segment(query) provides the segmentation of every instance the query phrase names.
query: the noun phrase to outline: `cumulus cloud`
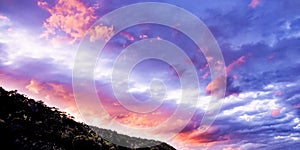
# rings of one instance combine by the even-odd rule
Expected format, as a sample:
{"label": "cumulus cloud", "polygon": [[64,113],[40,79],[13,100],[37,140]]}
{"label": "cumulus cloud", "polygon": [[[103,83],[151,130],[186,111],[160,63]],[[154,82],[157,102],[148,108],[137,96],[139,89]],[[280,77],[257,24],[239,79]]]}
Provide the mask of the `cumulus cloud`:
{"label": "cumulus cloud", "polygon": [[223,88],[227,88],[222,86],[222,85],[226,85],[226,80],[227,78],[223,76],[221,76],[217,78],[209,83],[206,88],[206,91],[209,93],[215,92],[221,90]]}
{"label": "cumulus cloud", "polygon": [[[207,132],[202,133],[199,126],[207,105],[208,96],[198,91],[190,91],[190,95],[184,98],[188,100],[200,94],[202,99],[194,115],[187,125],[172,142],[177,148],[204,149],[271,149],[280,149],[299,146],[300,117],[299,62],[300,51],[299,44],[299,2],[292,0],[280,2],[253,0],[252,1],[224,2],[208,1],[201,7],[204,9],[193,9],[198,5],[186,5],[186,2],[169,2],[175,3],[191,11],[204,21],[215,36],[221,47],[227,68],[228,77],[210,82],[206,88],[207,92],[218,90],[220,84],[225,81],[227,82],[225,102],[217,119]],[[73,42],[81,39],[89,27],[97,18],[96,11],[103,12],[114,9],[130,2],[105,1],[100,10],[96,10],[97,6],[93,6],[77,0],[58,0],[54,2],[38,1],[38,5],[49,13],[44,22],[44,37],[52,39],[52,46],[41,39],[35,38],[36,34],[20,25],[16,26],[13,21],[14,16],[0,15],[0,55],[0,81],[1,85],[13,84],[20,84],[27,93],[40,96],[39,98],[67,110],[76,112],[71,85],[71,71],[73,59],[72,47],[67,47],[64,43],[69,41]],[[112,38],[109,54],[117,57],[119,50],[140,39],[161,37],[179,45],[192,59],[179,63],[179,75],[173,70],[168,70],[169,65],[157,64],[140,65],[136,67],[133,74],[143,86],[132,87],[128,92],[137,93],[144,93],[147,89],[148,81],[154,77],[164,80],[167,86],[172,87],[166,95],[168,100],[160,110],[150,114],[138,114],[125,110],[114,98],[112,90],[109,86],[113,60],[107,57],[103,66],[99,65],[95,70],[95,76],[98,92],[104,105],[111,116],[99,113],[91,107],[86,108],[88,120],[92,120],[96,123],[105,120],[99,117],[107,118],[111,117],[115,120],[133,127],[150,127],[159,124],[171,115],[178,105],[178,100],[180,96],[177,82],[178,76],[188,75],[184,67],[180,67],[180,63],[193,64],[200,71],[199,75],[205,82],[209,82],[209,69],[203,57],[199,57],[192,43],[182,36],[177,31],[169,30],[164,27],[154,27],[150,25],[129,28]],[[114,26],[97,25],[89,31],[89,41],[108,40],[114,33]],[[173,131],[185,121],[183,115],[170,126],[163,130],[158,134],[166,134]],[[185,104],[185,113],[191,110],[191,105]],[[53,45],[62,44],[59,49]],[[175,78],[170,78],[170,71]],[[211,57],[206,61],[214,61]],[[101,97],[101,93],[108,94]],[[165,55],[172,56],[171,52]],[[87,97],[83,102],[87,102]]]}
{"label": "cumulus cloud", "polygon": [[42,37],[46,37],[47,38],[50,36],[59,37],[60,33],[66,34],[65,35],[65,36],[70,37],[72,41],[75,41],[82,38],[85,34],[90,25],[94,22],[97,17],[96,18],[95,11],[96,6],[88,6],[78,0],[58,0],[53,7],[48,4],[48,2],[42,1],[38,1],[38,5],[42,8],[46,10],[50,13],[50,17],[48,17],[45,21],[43,25],[46,30],[42,35]]}
{"label": "cumulus cloud", "polygon": [[274,93],[274,89],[270,89],[264,92],[260,91],[244,92],[237,96],[229,96],[224,99],[225,102],[220,114],[218,115],[217,119],[207,132],[200,132],[196,123],[201,120],[201,115],[198,115],[197,119],[193,120],[190,124],[195,124],[194,126],[190,126],[190,129],[180,133],[173,142],[176,146],[176,140],[183,141],[191,144],[190,149],[206,149],[221,149],[230,146],[233,148],[250,149],[266,149],[270,146],[275,149],[283,148],[281,144],[283,141],[288,142],[287,145],[294,147],[296,147],[298,133],[297,132],[299,123],[296,110],[288,106],[282,102],[280,97],[273,97]]}
{"label": "cumulus cloud", "polygon": [[110,27],[109,27],[102,25],[97,25],[95,26],[90,29],[89,28],[88,34],[90,37],[90,42],[95,42],[97,40],[102,40],[100,39],[107,41],[114,35],[114,31],[112,26]]}

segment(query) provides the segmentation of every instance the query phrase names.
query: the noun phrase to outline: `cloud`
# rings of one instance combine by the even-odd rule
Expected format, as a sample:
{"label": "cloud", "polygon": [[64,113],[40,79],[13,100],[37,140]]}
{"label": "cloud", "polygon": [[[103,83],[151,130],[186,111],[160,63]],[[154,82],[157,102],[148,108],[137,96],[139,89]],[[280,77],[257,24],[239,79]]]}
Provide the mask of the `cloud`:
{"label": "cloud", "polygon": [[223,87],[221,86],[226,84],[226,77],[222,76],[219,77],[212,81],[207,85],[206,90],[208,93],[216,92],[217,91],[222,89],[220,88],[225,88],[227,87]]}
{"label": "cloud", "polygon": [[134,41],[135,39],[135,38],[131,33],[127,32],[120,32],[120,35],[124,36],[126,39],[130,41]]}
{"label": "cloud", "polygon": [[283,147],[282,142],[287,142],[283,145],[287,145],[293,148],[297,147],[297,136],[299,136],[298,130],[299,123],[297,111],[291,106],[286,105],[286,103],[282,102],[280,97],[273,97],[274,93],[274,89],[269,89],[265,91],[260,91],[244,92],[237,96],[229,96],[224,99],[224,105],[216,120],[209,130],[204,133],[199,131],[197,124],[202,118],[200,114],[192,120],[190,124],[195,126],[190,126],[189,130],[182,131],[175,139],[175,140],[171,143],[180,147],[178,140],[186,144],[184,148],[197,149],[221,149],[231,147],[237,149],[267,149],[271,144],[273,149],[279,149]]}
{"label": "cloud", "polygon": [[[221,5],[216,4],[215,5],[209,4],[207,9],[202,10],[199,16],[206,24],[212,32],[221,46],[221,49],[224,50],[223,44],[237,50],[241,46],[245,44],[264,42],[268,45],[272,45],[276,43],[278,39],[289,36],[295,36],[299,35],[298,32],[293,32],[295,33],[290,35],[291,31],[287,32],[290,23],[297,18],[297,13],[298,15],[300,11],[296,7],[300,5],[298,1],[289,0],[285,2],[259,1],[259,3],[255,9],[249,9],[248,2],[242,1],[238,2],[226,3],[226,7],[220,7]],[[264,28],[266,24],[268,24],[268,28]],[[256,0],[251,1],[257,4]]]}
{"label": "cloud", "polygon": [[[184,2],[173,2],[179,6],[182,6],[197,15],[208,25],[221,47],[227,67],[228,77],[222,81],[217,79],[207,85],[207,92],[218,90],[219,85],[225,80],[227,81],[225,102],[219,115],[209,131],[202,134],[198,128],[205,110],[206,100],[210,96],[200,95],[201,101],[192,119],[184,129],[179,133],[177,141],[172,142],[186,148],[195,149],[268,149],[281,149],[289,147],[294,150],[299,146],[300,128],[299,120],[300,112],[299,67],[300,63],[299,58],[300,54],[299,43],[299,1],[291,1],[279,2],[252,0],[250,4],[244,1],[232,2],[218,2],[212,1],[208,2],[200,9],[195,5]],[[54,2],[38,1],[37,5],[49,12],[51,16],[42,16],[45,30],[43,36],[51,39],[52,45],[43,39],[37,39],[37,34],[30,29],[26,28],[21,24],[15,24],[15,16],[4,12],[0,17],[0,55],[0,80],[1,84],[16,89],[22,89],[28,93],[70,112],[77,112],[74,101],[71,85],[71,69],[73,65],[74,47],[64,43],[80,40],[84,35],[88,28],[97,18],[97,14],[111,10],[132,2],[105,1],[100,10],[95,10],[98,7],[75,0],[64,1],[60,0]],[[154,77],[166,80],[166,85],[171,87],[166,97],[171,100],[166,102],[165,106],[153,114],[142,115],[127,111],[114,99],[113,92],[109,84],[113,59],[107,58],[105,64],[95,69],[95,79],[100,92],[108,95],[102,96],[104,104],[111,116],[102,116],[94,112],[93,108],[87,108],[89,118],[95,122],[106,120],[101,118],[111,117],[120,122],[135,127],[148,127],[157,125],[170,116],[177,106],[175,102],[179,97],[176,83],[178,78],[170,78],[167,74],[171,71],[176,76],[174,70],[169,70],[167,65],[150,63],[145,65],[140,64],[135,67],[137,82],[147,86],[148,80]],[[175,31],[168,30],[164,27],[145,25],[127,29],[112,39],[112,46],[108,49],[110,55],[117,56],[122,46],[126,46],[139,38],[151,38],[160,37],[178,44],[192,60],[183,63],[194,64],[197,69],[201,68],[199,76],[203,76],[204,82],[208,82],[209,70],[203,57],[199,57],[192,43]],[[114,26],[99,25],[90,30],[90,41],[107,40],[114,34]],[[182,116],[171,125],[158,133],[165,134],[173,131],[186,120]],[[190,95],[185,99],[188,100],[199,95],[199,91],[190,91]],[[179,75],[188,75],[184,67],[180,66],[181,61],[178,66],[180,71]],[[143,93],[143,88],[138,87],[131,89],[133,93]],[[186,103],[186,112],[191,111],[191,106]],[[32,13],[40,14],[38,10]],[[89,99],[87,95],[84,104]],[[172,37],[166,36],[170,33]],[[12,87],[18,84],[17,88]]]}
{"label": "cloud", "polygon": [[110,27],[109,27],[102,25],[97,25],[95,26],[90,29],[89,30],[88,35],[90,35],[90,42],[96,42],[94,41],[99,40],[101,39],[107,41],[114,35],[114,31],[112,26]]}
{"label": "cloud", "polygon": [[[50,43],[44,41],[38,38],[38,34],[37,34],[29,29],[15,23],[10,19],[5,21],[0,20],[0,29],[1,33],[0,36],[0,46],[3,56],[0,60],[1,60],[1,66],[6,65],[7,68],[15,68],[22,65],[30,63],[31,67],[35,67],[42,63],[46,65],[52,65],[52,68],[55,68],[56,66],[64,68],[64,72],[70,70],[73,66],[73,59],[76,54],[72,52],[76,46],[74,45],[63,44],[60,48],[56,47]],[[40,66],[40,70],[41,69],[45,70],[46,67]],[[39,62],[35,61],[39,60]]]}
{"label": "cloud", "polygon": [[245,56],[241,56],[241,57],[234,61],[229,65],[227,66],[226,70],[228,74],[231,73],[232,69],[237,66],[244,64],[246,61],[245,57],[246,58]]}
{"label": "cloud", "polygon": [[58,0],[56,4],[52,7],[46,2],[44,1],[38,1],[38,5],[42,8],[46,10],[50,13],[50,17],[49,17],[45,20],[43,25],[46,30],[42,35],[42,37],[46,37],[47,38],[50,36],[58,37],[61,33],[65,34],[65,36],[70,37],[72,41],[73,42],[82,38],[85,34],[90,25],[94,22],[97,17],[96,18],[95,11],[95,6],[90,7],[86,5],[78,0]]}
{"label": "cloud", "polygon": [[31,80],[30,83],[31,84],[28,84],[25,88],[29,90],[31,92],[36,93],[34,94],[39,94],[39,93],[41,89],[41,85],[38,84],[35,80]]}
{"label": "cloud", "polygon": [[149,114],[143,114],[133,113],[132,112],[125,114],[126,115],[120,113],[114,117],[115,120],[127,126],[134,128],[149,128],[154,127],[158,125],[167,119],[167,117],[163,115],[165,113],[152,113],[155,115]]}
{"label": "cloud", "polygon": [[[234,69],[238,66],[242,67],[240,66],[246,62],[245,56],[242,56],[235,60],[230,64],[226,67],[226,71],[228,75],[226,78],[226,91],[225,96],[228,96],[232,94],[239,94],[241,91],[240,87],[237,85],[235,80],[237,80],[238,76],[239,75],[232,75],[233,73],[232,74],[233,69]],[[216,79],[212,81],[207,85],[206,90],[209,93],[213,92],[211,91],[216,91],[220,88],[222,88],[221,85],[225,83],[224,78],[219,77],[219,78]]]}
{"label": "cloud", "polygon": [[227,77],[226,86],[226,91],[225,96],[233,95],[237,95],[241,92],[242,92],[240,87],[236,82],[235,76],[229,76]]}
{"label": "cloud", "polygon": [[272,117],[276,117],[280,114],[281,110],[281,108],[278,108],[272,111]]}
{"label": "cloud", "polygon": [[30,91],[25,93],[29,94],[38,97],[38,98],[43,100],[47,105],[57,107],[62,111],[65,111],[73,116],[74,116],[77,121],[82,121],[81,115],[80,114],[77,108],[73,94],[72,89],[72,87],[68,84],[63,83],[59,82],[51,81],[44,82],[33,79],[31,79],[29,84],[24,87]]}
{"label": "cloud", "polygon": [[54,78],[59,79],[54,76],[47,78],[31,78],[34,76],[25,76],[17,70],[10,72],[5,68],[1,68],[0,75],[0,85],[8,90],[13,90],[17,89],[21,94],[29,95],[27,96],[36,100],[41,100],[47,104],[47,105],[56,107],[63,111],[65,111],[75,117],[76,120],[83,121],[77,109],[74,99],[70,82],[66,82],[65,80],[60,81],[58,80],[55,81],[51,79]]}
{"label": "cloud", "polygon": [[0,20],[9,21],[9,18],[8,17],[1,14],[0,15]]}
{"label": "cloud", "polygon": [[260,0],[252,0],[250,4],[248,6],[252,8],[255,8],[256,7],[261,3]]}

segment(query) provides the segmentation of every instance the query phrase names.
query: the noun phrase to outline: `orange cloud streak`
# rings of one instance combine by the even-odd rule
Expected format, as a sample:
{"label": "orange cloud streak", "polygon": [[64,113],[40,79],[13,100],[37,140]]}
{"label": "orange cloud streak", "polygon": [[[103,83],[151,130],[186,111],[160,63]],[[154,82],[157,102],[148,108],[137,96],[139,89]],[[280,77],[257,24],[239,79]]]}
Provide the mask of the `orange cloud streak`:
{"label": "orange cloud streak", "polygon": [[245,57],[246,58],[245,56],[242,56],[236,60],[229,65],[228,66],[226,69],[227,73],[230,73],[231,72],[233,68],[237,66],[245,63],[246,61]]}
{"label": "orange cloud streak", "polygon": [[214,133],[218,132],[217,131],[217,128],[212,126],[205,132],[204,133],[197,129],[191,130],[193,131],[179,133],[174,139],[176,141],[174,142],[179,141],[182,143],[189,144],[192,146],[199,146],[210,147],[214,145],[230,141],[230,137],[227,136],[223,137],[213,137]]}
{"label": "orange cloud streak", "polygon": [[220,90],[220,88],[224,88],[221,86],[225,84],[223,83],[226,82],[226,79],[224,79],[225,77],[223,76],[221,76],[212,81],[207,85],[206,90],[208,93],[213,93],[211,92]]}
{"label": "orange cloud streak", "polygon": [[172,115],[172,111],[166,111],[164,108],[169,106],[163,105],[158,109],[153,112],[144,114],[142,113],[136,113],[126,109],[121,104],[116,101],[113,100],[109,97],[101,97],[101,100],[103,105],[105,109],[112,119],[121,123],[127,126],[138,128],[147,128],[157,126],[166,120]]}
{"label": "orange cloud streak", "polygon": [[134,41],[135,39],[134,37],[131,33],[127,32],[123,32],[125,31],[121,32],[120,31],[120,35],[124,36],[125,38],[131,41]]}
{"label": "orange cloud streak", "polygon": [[[226,82],[226,77],[222,76],[221,76],[212,81],[207,85],[206,90],[209,93],[213,93],[211,92],[220,90],[220,88],[224,88],[220,86],[225,84],[223,83]],[[226,67],[226,71],[228,75],[232,70],[235,67],[245,63],[246,61],[245,56],[242,56],[236,60]],[[208,57],[207,60],[208,61],[213,61],[213,58]],[[217,63],[221,64],[222,63],[218,61]],[[235,77],[237,77],[236,75]]]}
{"label": "orange cloud streak", "polygon": [[57,107],[63,111],[65,111],[71,114],[77,119],[81,119],[75,103],[74,97],[72,91],[68,85],[65,85],[61,83],[53,82],[43,82],[34,79],[30,80],[29,84],[24,87],[29,91],[29,95],[34,95],[35,98],[36,96],[41,99],[48,105],[49,105]]}

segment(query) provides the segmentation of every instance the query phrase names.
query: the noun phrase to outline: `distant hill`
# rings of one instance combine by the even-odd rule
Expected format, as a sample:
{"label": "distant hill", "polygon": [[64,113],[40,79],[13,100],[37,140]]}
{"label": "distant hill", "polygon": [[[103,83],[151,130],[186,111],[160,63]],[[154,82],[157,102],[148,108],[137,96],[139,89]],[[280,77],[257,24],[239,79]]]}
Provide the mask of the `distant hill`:
{"label": "distant hill", "polygon": [[91,127],[85,124],[74,121],[72,117],[54,107],[48,107],[41,101],[36,101],[17,93],[17,91],[7,91],[0,87],[0,139],[1,149],[5,147],[9,149],[32,149],[55,150],[90,150],[103,149],[112,150],[131,149],[116,145],[102,138],[101,136],[120,141],[125,142],[130,145],[137,146],[139,147],[150,143],[159,145],[142,148],[139,149],[148,150],[174,150],[174,148],[165,143],[161,143],[157,141],[135,138],[119,134],[113,131],[102,129],[95,127]]}

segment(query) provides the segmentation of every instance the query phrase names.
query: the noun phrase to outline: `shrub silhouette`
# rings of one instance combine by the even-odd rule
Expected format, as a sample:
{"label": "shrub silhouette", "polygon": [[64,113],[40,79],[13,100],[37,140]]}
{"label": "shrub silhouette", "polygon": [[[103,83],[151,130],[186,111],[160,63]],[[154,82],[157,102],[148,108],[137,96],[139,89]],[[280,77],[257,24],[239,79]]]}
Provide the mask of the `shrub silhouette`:
{"label": "shrub silhouette", "polygon": [[[120,141],[124,141],[135,147],[139,147],[151,143],[156,146],[141,148],[140,149],[150,150],[163,149],[175,149],[165,143],[161,143],[156,141],[130,137],[125,135],[121,135],[114,131],[102,129],[95,127],[91,127],[85,124],[74,121],[72,116],[68,115],[64,112],[59,111],[56,107],[47,107],[42,101],[36,101],[17,93],[17,91],[7,91],[0,87],[0,143],[2,148],[5,147],[9,149],[32,149],[55,150],[80,150],[84,149],[89,150],[103,149],[112,150],[130,149],[128,148],[116,145],[102,138],[101,136]],[[97,130],[97,133],[93,132]]]}

